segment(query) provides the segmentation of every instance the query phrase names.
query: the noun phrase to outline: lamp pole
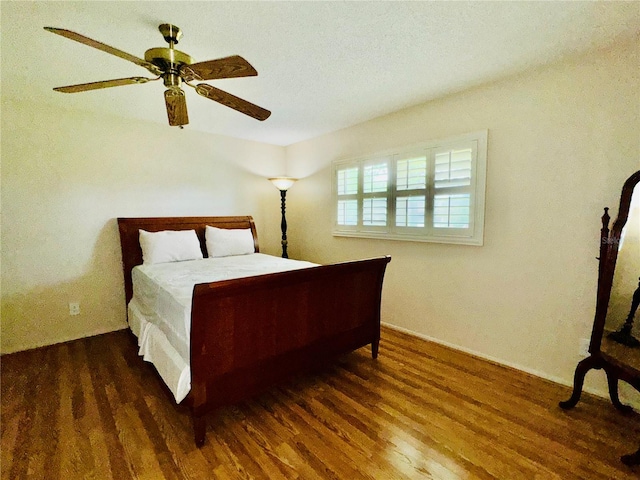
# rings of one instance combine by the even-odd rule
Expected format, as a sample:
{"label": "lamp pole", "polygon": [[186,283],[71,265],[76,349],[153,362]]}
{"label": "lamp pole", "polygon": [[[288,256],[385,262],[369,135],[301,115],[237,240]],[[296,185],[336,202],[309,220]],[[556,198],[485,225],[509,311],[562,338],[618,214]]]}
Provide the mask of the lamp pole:
{"label": "lamp pole", "polygon": [[281,202],[281,227],[282,237],[281,241],[282,247],[282,258],[288,258],[287,247],[288,247],[287,234],[287,225],[285,211],[286,213],[286,195],[287,191],[294,183],[297,179],[289,177],[278,177],[268,179],[280,190]]}
{"label": "lamp pole", "polygon": [[287,247],[287,234],[286,236],[287,229],[287,225],[285,213],[286,207],[286,190],[280,190],[281,200],[281,227],[282,237],[281,241],[282,247],[282,258],[288,258]]}

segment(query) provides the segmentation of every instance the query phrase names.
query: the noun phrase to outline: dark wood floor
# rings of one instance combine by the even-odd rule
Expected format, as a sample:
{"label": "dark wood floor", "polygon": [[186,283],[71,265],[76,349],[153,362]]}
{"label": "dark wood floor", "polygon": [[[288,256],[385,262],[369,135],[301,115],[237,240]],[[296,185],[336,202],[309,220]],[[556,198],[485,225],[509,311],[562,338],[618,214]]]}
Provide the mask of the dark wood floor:
{"label": "dark wood floor", "polygon": [[625,418],[604,400],[586,395],[573,411],[563,412],[556,404],[570,395],[568,388],[384,328],[379,360],[373,361],[367,348],[340,358],[333,367],[317,374],[300,377],[246,402],[210,415],[206,444],[201,450],[194,447],[189,412],[174,404],[154,369],[138,357],[136,345],[127,330],[2,357],[1,440],[2,479],[125,479],[134,478],[157,479],[380,479],[615,479],[638,478],[640,470],[632,471],[620,463],[619,456],[637,449],[640,438],[640,421],[637,414]]}

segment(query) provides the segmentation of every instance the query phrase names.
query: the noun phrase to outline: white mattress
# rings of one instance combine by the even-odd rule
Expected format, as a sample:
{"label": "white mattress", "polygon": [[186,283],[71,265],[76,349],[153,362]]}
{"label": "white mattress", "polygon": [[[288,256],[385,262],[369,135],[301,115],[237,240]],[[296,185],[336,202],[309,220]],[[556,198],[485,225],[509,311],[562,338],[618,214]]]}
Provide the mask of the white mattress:
{"label": "white mattress", "polygon": [[133,297],[128,307],[128,319],[131,330],[137,336],[140,349],[139,354],[154,365],[173,394],[178,403],[184,399],[190,390],[190,348],[191,304],[193,287],[197,284],[312,267],[316,264],[255,253],[255,254],[136,266],[132,271],[133,287]]}

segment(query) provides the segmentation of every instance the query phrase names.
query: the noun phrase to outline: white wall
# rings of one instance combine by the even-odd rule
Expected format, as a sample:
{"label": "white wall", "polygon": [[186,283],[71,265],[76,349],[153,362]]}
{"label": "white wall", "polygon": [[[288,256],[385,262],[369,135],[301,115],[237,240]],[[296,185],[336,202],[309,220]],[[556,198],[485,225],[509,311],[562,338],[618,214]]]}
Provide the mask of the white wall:
{"label": "white wall", "polygon": [[[636,42],[578,58],[398,112],[315,139],[286,147],[288,174],[302,178],[288,193],[291,255],[319,262],[326,262],[385,254],[392,254],[383,292],[383,321],[396,326],[565,383],[571,382],[578,357],[579,339],[590,337],[595,304],[600,216],[605,205],[616,209],[623,180],[640,168],[640,117],[639,46]],[[488,128],[488,167],[484,247],[479,247],[332,237],[331,163],[334,159],[350,157],[417,142],[456,135]],[[601,389],[600,373],[590,373],[587,384]]]}
{"label": "white wall", "polygon": [[[254,215],[263,252],[279,254],[279,193],[265,178],[282,173],[284,166],[284,148],[136,121],[54,110],[44,106],[2,98],[2,306],[1,351],[5,353],[92,335],[125,327],[125,307],[119,241],[115,218],[124,216]],[[68,302],[81,302],[81,316],[69,316]]]}

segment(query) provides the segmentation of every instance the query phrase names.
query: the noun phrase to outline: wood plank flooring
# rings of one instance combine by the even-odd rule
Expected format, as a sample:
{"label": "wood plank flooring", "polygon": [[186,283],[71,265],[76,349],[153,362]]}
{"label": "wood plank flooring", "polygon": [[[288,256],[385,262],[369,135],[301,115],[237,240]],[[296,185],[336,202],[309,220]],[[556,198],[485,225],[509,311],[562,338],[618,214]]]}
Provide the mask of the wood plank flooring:
{"label": "wood plank flooring", "polygon": [[623,416],[606,401],[585,394],[575,410],[564,412],[556,405],[571,394],[565,387],[388,329],[383,329],[379,358],[372,361],[368,347],[342,357],[328,370],[296,378],[244,403],[219,410],[208,417],[207,441],[202,449],[195,448],[188,410],[175,404],[153,368],[138,357],[135,341],[127,330],[2,357],[1,438],[1,479],[261,479],[563,479],[615,479],[638,478],[640,473],[622,465],[619,456],[637,450],[640,440],[640,416]]}

